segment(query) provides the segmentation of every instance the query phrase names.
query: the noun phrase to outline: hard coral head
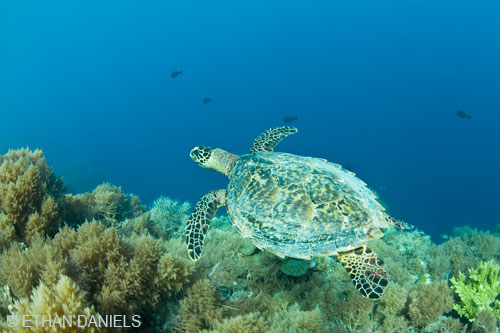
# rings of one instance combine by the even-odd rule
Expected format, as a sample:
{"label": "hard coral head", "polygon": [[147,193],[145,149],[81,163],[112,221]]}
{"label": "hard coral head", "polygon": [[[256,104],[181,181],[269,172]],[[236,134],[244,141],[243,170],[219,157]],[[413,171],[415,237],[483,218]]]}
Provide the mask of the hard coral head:
{"label": "hard coral head", "polygon": [[213,168],[211,161],[211,158],[215,148],[206,146],[198,146],[194,148],[190,151],[190,156],[194,162],[195,162],[199,165],[204,168],[211,169]]}

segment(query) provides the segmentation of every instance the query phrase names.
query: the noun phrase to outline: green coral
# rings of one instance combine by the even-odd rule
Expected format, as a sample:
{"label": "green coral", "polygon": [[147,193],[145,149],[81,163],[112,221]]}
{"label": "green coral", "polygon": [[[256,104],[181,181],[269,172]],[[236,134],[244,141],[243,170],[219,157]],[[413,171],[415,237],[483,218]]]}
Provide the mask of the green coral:
{"label": "green coral", "polygon": [[496,299],[500,294],[500,267],[491,260],[487,262],[481,262],[478,268],[474,269],[469,269],[469,280],[461,271],[457,279],[451,278],[452,287],[460,297],[461,303],[455,304],[454,308],[461,316],[465,316],[471,322],[475,320],[477,315],[483,310],[486,309],[492,312],[499,321],[500,319],[500,301]]}

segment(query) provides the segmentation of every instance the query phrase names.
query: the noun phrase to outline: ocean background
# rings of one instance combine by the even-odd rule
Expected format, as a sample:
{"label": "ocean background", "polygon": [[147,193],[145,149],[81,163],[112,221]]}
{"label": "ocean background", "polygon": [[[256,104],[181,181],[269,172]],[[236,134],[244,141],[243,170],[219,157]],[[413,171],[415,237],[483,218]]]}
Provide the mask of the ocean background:
{"label": "ocean background", "polygon": [[[284,116],[298,116],[298,120],[287,124],[298,127],[299,133],[284,140],[275,150],[301,155],[321,157],[348,167],[381,196],[393,216],[415,225],[438,241],[454,227],[464,225],[493,230],[500,221],[500,2],[496,1],[223,1],[30,1],[0,1],[0,154],[22,147],[41,148],[57,176],[62,176],[69,192],[91,191],[102,182],[109,182],[139,196],[146,205],[162,195],[193,203],[210,190],[227,186],[224,175],[204,170],[191,161],[188,151],[196,145],[216,146],[237,154],[248,153],[253,140],[267,128],[284,125]],[[471,119],[458,118],[455,111],[462,110],[471,115]],[[177,78],[169,76],[175,70],[184,71]],[[214,99],[210,104],[201,103],[206,96]]]}

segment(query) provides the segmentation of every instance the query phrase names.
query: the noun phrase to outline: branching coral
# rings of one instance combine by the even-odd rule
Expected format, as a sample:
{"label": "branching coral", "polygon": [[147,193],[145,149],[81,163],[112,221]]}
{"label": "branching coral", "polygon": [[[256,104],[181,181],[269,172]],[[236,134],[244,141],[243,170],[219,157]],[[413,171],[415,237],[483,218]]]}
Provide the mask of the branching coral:
{"label": "branching coral", "polygon": [[479,313],[483,310],[488,310],[492,312],[499,321],[500,319],[500,302],[497,298],[500,294],[500,267],[492,261],[481,262],[478,267],[469,269],[469,278],[467,279],[464,273],[460,272],[458,278],[452,277],[450,280],[452,284],[452,288],[459,295],[461,302],[454,305],[454,309],[462,316],[464,316],[470,321],[474,321]]}

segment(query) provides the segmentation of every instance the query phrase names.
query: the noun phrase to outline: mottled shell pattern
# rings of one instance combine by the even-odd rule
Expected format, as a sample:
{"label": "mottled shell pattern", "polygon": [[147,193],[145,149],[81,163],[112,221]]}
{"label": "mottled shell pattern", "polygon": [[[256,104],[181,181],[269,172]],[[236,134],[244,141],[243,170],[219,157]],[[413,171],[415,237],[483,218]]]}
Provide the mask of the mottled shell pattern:
{"label": "mottled shell pattern", "polygon": [[274,152],[263,152],[241,156],[236,160],[231,170],[229,183],[226,195],[226,207],[234,226],[247,238],[259,248],[264,248],[278,255],[302,259],[309,259],[313,256],[331,256],[357,248],[365,244],[368,240],[380,238],[384,235],[380,229],[388,226],[387,216],[375,195],[366,185],[352,173],[335,164],[319,158],[303,157],[291,154]]}

